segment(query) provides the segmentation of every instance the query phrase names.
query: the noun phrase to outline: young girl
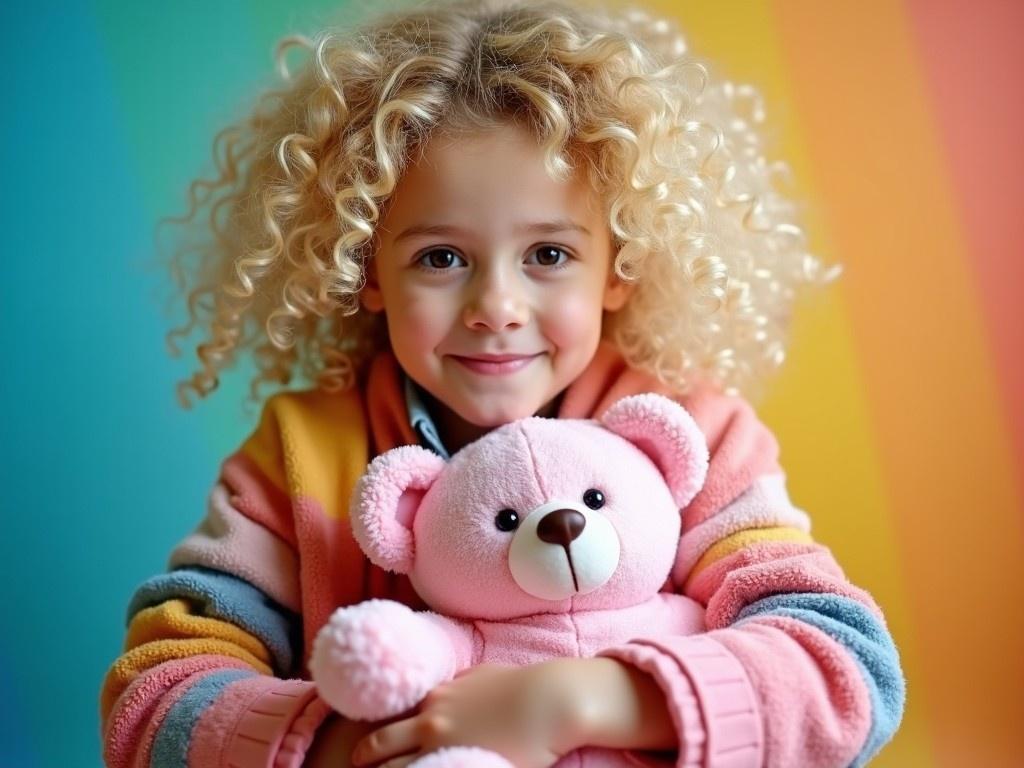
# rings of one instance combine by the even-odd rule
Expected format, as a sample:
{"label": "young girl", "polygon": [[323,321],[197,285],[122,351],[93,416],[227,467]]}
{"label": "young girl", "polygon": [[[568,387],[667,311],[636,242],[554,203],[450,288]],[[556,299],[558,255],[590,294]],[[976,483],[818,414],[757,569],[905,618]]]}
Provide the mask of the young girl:
{"label": "young girl", "polygon": [[[761,114],[754,94],[710,78],[667,24],[638,14],[604,14],[554,3],[473,2],[419,6],[350,31],[328,31],[309,44],[310,62],[243,122],[220,135],[219,179],[195,184],[192,212],[209,205],[212,234],[193,265],[176,260],[178,278],[192,281],[188,312],[208,335],[197,351],[202,369],[181,387],[181,396],[214,392],[218,373],[243,349],[253,350],[261,382],[288,382],[296,371],[316,378],[316,387],[271,396],[251,437],[222,464],[204,522],[171,554],[169,571],[145,582],[131,599],[126,650],[107,675],[102,695],[104,754],[108,765],[274,766],[372,764],[400,766],[447,744],[479,745],[498,751],[522,767],[541,768],[580,745],[613,747],[684,766],[839,766],[864,764],[892,736],[901,716],[905,693],[896,651],[871,596],[849,583],[827,550],[809,539],[807,517],[788,500],[774,439],[735,392],[779,366],[795,285],[829,277],[805,248],[791,205],[775,189],[756,131]],[[371,457],[400,444],[420,443],[446,456],[499,424],[533,414],[573,418],[594,416],[623,395],[646,391],[672,394],[693,414],[707,436],[712,460],[705,488],[683,512],[683,533],[670,584],[705,607],[707,633],[658,642],[641,637],[592,659],[559,660],[520,669],[482,667],[436,689],[418,710],[387,724],[347,724],[317,697],[305,669],[311,641],[334,607],[374,596],[419,604],[407,581],[374,568],[359,552],[346,521],[349,492]]]}

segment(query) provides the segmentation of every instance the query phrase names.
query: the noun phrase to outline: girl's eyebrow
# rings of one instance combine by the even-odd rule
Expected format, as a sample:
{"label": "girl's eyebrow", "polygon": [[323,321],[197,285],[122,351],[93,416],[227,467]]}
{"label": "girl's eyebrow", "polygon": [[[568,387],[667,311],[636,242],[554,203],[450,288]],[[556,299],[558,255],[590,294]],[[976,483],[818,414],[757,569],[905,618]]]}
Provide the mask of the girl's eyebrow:
{"label": "girl's eyebrow", "polygon": [[[590,236],[590,232],[586,227],[567,219],[560,219],[551,221],[529,223],[520,225],[515,228],[516,233],[531,233],[552,234],[570,231],[577,231]],[[438,224],[436,225],[415,225],[405,229],[394,238],[393,242],[421,235],[450,235],[465,236],[472,235],[469,231],[453,225]]]}

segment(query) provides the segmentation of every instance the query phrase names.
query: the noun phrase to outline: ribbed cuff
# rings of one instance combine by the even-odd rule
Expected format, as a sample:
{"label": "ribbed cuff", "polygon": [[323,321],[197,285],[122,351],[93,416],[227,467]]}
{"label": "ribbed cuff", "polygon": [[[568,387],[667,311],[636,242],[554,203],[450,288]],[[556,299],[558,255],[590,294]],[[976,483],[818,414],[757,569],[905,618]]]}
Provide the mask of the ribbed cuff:
{"label": "ribbed cuff", "polygon": [[300,715],[292,723],[289,733],[283,738],[275,759],[274,768],[300,768],[319,727],[333,710],[329,705],[316,695],[306,706]]}
{"label": "ribbed cuff", "polygon": [[298,680],[284,681],[259,695],[242,715],[224,750],[225,765],[243,768],[299,768],[315,731],[331,709],[317,696],[315,686],[310,682]]}
{"label": "ribbed cuff", "polygon": [[[667,639],[639,639],[603,654],[629,662],[652,675],[665,692],[680,741],[678,767],[701,766],[708,768],[741,768],[761,766],[763,761],[764,736],[755,692],[741,663],[724,647],[705,634]],[[690,706],[695,697],[696,713]]]}
{"label": "ribbed cuff", "polygon": [[261,676],[236,683],[227,689],[201,720],[194,734],[189,756],[189,764],[226,768],[297,768],[301,766],[316,730],[330,712],[330,707],[317,696],[315,687],[311,682],[300,680],[283,680],[267,676]]}
{"label": "ribbed cuff", "polygon": [[[688,678],[681,673],[677,662],[659,650],[643,644],[634,643],[605,650],[598,655],[615,659],[628,664],[652,676],[664,693],[669,713],[677,733],[678,755],[674,763],[677,768],[696,768],[703,765],[706,737],[695,692]],[[651,753],[631,751],[626,754],[633,763],[651,768],[666,764]]]}

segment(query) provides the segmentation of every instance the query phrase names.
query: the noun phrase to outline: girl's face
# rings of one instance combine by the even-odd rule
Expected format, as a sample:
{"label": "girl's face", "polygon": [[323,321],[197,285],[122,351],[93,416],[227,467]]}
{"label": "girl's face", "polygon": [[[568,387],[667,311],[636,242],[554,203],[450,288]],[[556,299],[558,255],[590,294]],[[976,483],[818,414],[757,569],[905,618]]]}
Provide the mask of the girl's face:
{"label": "girl's face", "polygon": [[392,349],[405,372],[449,412],[434,415],[451,430],[452,419],[487,429],[543,410],[590,362],[601,338],[602,312],[622,307],[631,288],[618,280],[612,271],[613,241],[598,197],[579,177],[556,183],[545,171],[541,151],[527,130],[508,124],[492,131],[455,137],[439,135],[429,140],[420,159],[403,174],[377,230],[378,249],[370,263],[361,299],[367,310],[385,312]]}

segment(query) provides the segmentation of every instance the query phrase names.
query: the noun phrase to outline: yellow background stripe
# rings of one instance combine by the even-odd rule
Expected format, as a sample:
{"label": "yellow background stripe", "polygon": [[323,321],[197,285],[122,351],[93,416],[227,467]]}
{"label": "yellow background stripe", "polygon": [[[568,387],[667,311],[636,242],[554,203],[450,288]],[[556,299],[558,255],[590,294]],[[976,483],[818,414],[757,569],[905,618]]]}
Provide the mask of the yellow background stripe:
{"label": "yellow background stripe", "polygon": [[[868,405],[875,453],[881,464],[889,518],[897,536],[899,565],[909,600],[907,615],[887,609],[909,675],[908,721],[880,765],[997,765],[1018,753],[1024,637],[1020,607],[1024,602],[1022,535],[1007,432],[998,408],[997,391],[948,172],[934,133],[905,10],[900,3],[880,0],[871,4],[831,3],[826,11],[805,2],[778,2],[775,7],[788,72],[832,242],[848,269],[842,284]],[[860,536],[846,546],[870,556],[875,542]],[[931,761],[922,763],[918,744],[931,744]],[[901,633],[909,618],[916,642]]]}
{"label": "yellow background stripe", "polygon": [[[814,539],[830,547],[851,581],[870,591],[885,611],[888,625],[900,647],[912,691],[901,731],[873,764],[881,766],[926,766],[934,763],[923,702],[927,695],[919,681],[918,639],[912,618],[895,519],[897,513],[886,494],[883,457],[879,454],[864,365],[872,364],[861,355],[851,315],[846,273],[836,287],[802,302],[795,317],[788,360],[779,377],[770,383],[757,411],[778,437],[793,502],[811,514]],[[783,30],[789,18],[772,2],[725,3],[703,0],[683,4],[662,0],[653,4],[661,12],[678,20],[696,55],[708,58],[716,72],[736,81],[754,84],[765,98],[768,120],[769,158],[786,160],[793,172],[792,194],[806,204],[805,221],[812,251],[830,263],[841,262],[849,272],[852,254],[842,247],[831,228],[832,197],[818,182],[819,163],[810,150],[809,131],[820,141],[820,127],[807,124],[798,105],[803,97],[792,74],[793,60],[784,48],[791,44]],[[852,62],[862,55],[860,47],[845,48],[822,36],[828,56],[844,56]],[[829,13],[824,6],[805,3],[798,7],[812,26]],[[843,142],[850,137],[829,125],[827,135]],[[842,94],[836,89],[829,99],[831,110]],[[846,167],[836,172],[842,177],[857,168]],[[868,20],[872,16],[869,6],[859,12]]]}

